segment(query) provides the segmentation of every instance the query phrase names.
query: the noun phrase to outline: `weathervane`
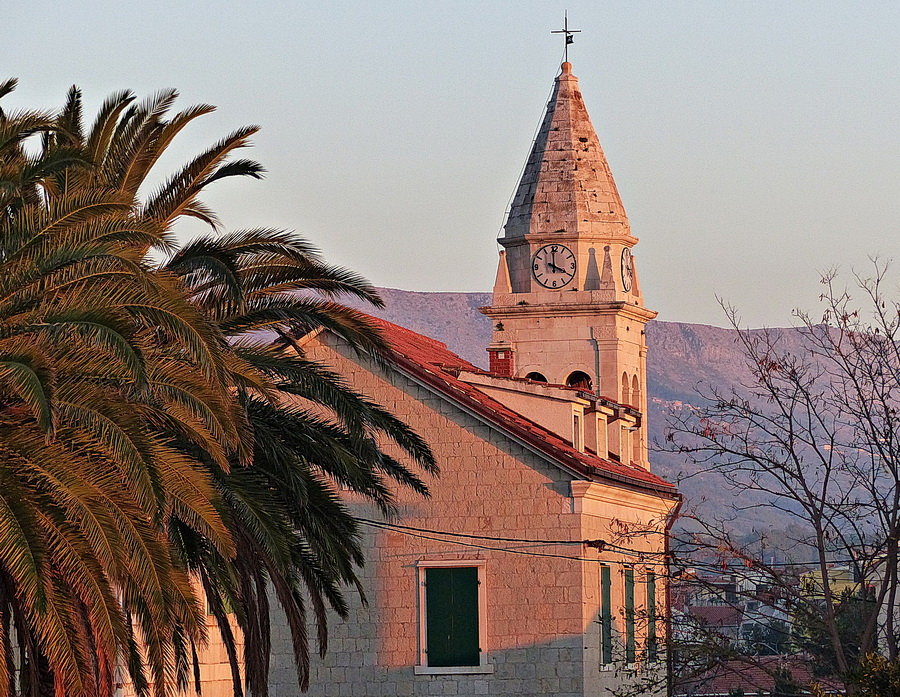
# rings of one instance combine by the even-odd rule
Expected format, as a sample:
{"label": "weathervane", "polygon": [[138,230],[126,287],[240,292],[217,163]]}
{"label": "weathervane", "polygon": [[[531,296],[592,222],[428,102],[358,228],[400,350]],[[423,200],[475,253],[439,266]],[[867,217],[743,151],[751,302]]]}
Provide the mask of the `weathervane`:
{"label": "weathervane", "polygon": [[565,62],[568,62],[568,45],[573,43],[574,40],[573,33],[580,33],[580,30],[569,30],[567,20],[567,10],[564,16],[564,29],[552,31],[551,33],[560,33],[565,34]]}

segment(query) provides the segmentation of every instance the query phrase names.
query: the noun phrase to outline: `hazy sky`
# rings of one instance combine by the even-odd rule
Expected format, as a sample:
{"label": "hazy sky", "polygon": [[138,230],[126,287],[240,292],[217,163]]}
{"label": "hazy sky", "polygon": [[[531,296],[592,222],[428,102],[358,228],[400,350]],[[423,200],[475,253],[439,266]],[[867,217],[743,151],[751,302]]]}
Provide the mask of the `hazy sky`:
{"label": "hazy sky", "polygon": [[831,266],[867,271],[869,254],[900,259],[900,3],[892,2],[556,0],[493,2],[310,2],[298,1],[82,2],[47,0],[6,6],[1,65],[21,82],[6,107],[57,107],[73,82],[84,89],[90,114],[109,92],[128,87],[142,95],[170,85],[182,91],[181,107],[205,101],[220,108],[184,134],[167,165],[171,167],[241,124],[261,124],[252,154],[270,171],[265,182],[226,182],[207,198],[229,227],[274,226],[299,230],[321,247],[330,261],[352,267],[380,285],[417,290],[490,290],[496,269],[496,238],[558,68],[563,42],[549,31],[560,28],[565,7],[578,34],[569,56],[640,245],[635,250],[645,300],[663,319],[723,324],[716,294],[735,304],[749,324],[789,325],[793,307],[816,309],[820,273]]}

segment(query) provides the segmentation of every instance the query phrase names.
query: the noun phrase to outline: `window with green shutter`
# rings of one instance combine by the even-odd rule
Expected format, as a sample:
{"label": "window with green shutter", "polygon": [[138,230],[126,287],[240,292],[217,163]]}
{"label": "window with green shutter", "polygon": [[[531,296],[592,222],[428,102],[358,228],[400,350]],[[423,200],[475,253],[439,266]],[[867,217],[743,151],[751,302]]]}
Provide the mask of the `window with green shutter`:
{"label": "window with green shutter", "polygon": [[425,608],[426,658],[428,667],[475,666],[480,665],[478,589],[478,567],[433,567],[425,569]]}
{"label": "window with green shutter", "polygon": [[601,654],[600,661],[601,665],[608,665],[612,663],[612,618],[611,595],[611,576],[610,567],[601,565],[600,570],[601,612],[600,622],[601,630]]}
{"label": "window with green shutter", "polygon": [[656,582],[655,573],[652,571],[647,571],[647,578],[646,586],[647,594],[647,616],[648,620],[647,637],[647,659],[652,662],[657,660],[658,656],[657,631]]}
{"label": "window with green shutter", "polygon": [[624,574],[625,596],[625,617],[626,663],[634,663],[636,659],[635,640],[635,616],[634,593],[634,568],[624,568]]}

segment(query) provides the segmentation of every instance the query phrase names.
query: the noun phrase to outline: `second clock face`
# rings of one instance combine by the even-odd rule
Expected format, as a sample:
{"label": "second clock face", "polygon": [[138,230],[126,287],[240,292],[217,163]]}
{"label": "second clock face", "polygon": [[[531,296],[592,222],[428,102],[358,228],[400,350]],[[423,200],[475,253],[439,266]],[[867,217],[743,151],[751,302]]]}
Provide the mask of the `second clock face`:
{"label": "second clock face", "polygon": [[634,265],[633,256],[629,248],[625,247],[622,252],[621,263],[621,271],[623,287],[626,292],[630,292],[632,288],[634,275]]}
{"label": "second clock face", "polygon": [[576,274],[576,261],[574,253],[564,245],[543,245],[534,255],[532,261],[532,272],[536,281],[546,288],[559,289],[570,283]]}

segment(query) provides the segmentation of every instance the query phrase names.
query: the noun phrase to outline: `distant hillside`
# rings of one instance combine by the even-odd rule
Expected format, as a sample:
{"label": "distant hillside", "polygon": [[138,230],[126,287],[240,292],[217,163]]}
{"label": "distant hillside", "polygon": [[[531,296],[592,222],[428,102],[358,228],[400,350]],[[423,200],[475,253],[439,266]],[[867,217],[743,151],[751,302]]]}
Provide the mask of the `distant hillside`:
{"label": "distant hillside", "polygon": [[[667,419],[672,410],[679,410],[698,401],[695,386],[702,384],[726,389],[731,385],[750,378],[733,330],[685,323],[653,321],[647,326],[648,366],[649,422],[651,442],[662,442]],[[446,343],[450,349],[474,364],[486,367],[487,357],[485,349],[490,339],[491,329],[490,320],[477,310],[490,303],[491,293],[415,292],[384,288],[379,290],[386,304],[384,310],[365,309],[373,314]],[[696,474],[679,485],[691,505],[703,500],[709,509],[722,512],[728,507],[730,495],[722,490],[715,478]],[[652,470],[671,481],[677,481],[684,474],[691,473],[691,468],[676,454],[656,452],[651,454]],[[772,520],[768,510],[765,522],[749,515],[741,522],[747,525],[779,525],[787,521]],[[796,343],[796,330],[777,330],[788,344]]]}
{"label": "distant hillside", "polygon": [[480,367],[487,368],[486,347],[490,341],[491,329],[490,320],[477,310],[491,302],[491,293],[433,292],[416,292],[385,288],[378,289],[387,306],[381,311],[360,305],[356,306],[372,314],[445,343],[451,350],[470,362]]}

